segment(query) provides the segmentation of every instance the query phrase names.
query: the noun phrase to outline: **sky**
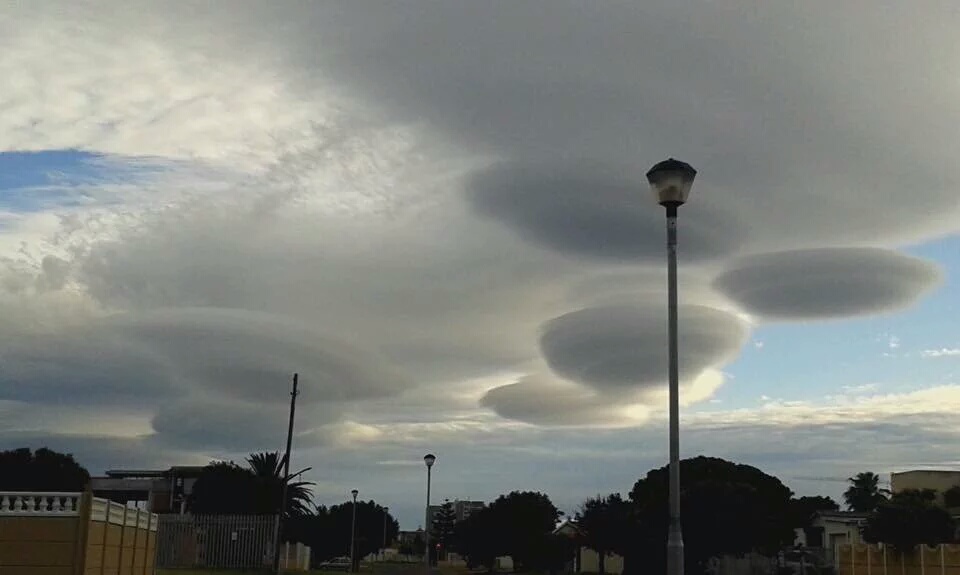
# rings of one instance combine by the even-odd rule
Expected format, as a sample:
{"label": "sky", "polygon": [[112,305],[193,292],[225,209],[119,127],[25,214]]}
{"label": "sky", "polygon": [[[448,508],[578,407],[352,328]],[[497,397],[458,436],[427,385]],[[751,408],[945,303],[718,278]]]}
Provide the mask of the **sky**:
{"label": "sky", "polygon": [[0,13],[0,385],[0,448],[47,446],[72,453],[95,475],[107,469],[199,464],[283,447],[292,373],[300,374],[293,468],[307,467],[319,504],[345,502],[351,489],[392,509],[405,529],[418,527],[425,497],[423,454],[435,453],[433,497],[488,500],[518,488],[544,491],[567,513],[596,493],[628,492],[637,478],[667,462],[665,218],[643,177],[653,163],[676,156],[700,172],[679,218],[682,456],[711,455],[757,466],[802,495],[839,495],[853,473],[960,466],[954,447],[960,437],[960,336],[954,320],[960,299],[960,144],[954,128],[960,121],[960,7],[935,0],[879,6],[868,1],[775,3],[752,0],[343,2],[179,1],[177,14],[146,1],[6,3]]}

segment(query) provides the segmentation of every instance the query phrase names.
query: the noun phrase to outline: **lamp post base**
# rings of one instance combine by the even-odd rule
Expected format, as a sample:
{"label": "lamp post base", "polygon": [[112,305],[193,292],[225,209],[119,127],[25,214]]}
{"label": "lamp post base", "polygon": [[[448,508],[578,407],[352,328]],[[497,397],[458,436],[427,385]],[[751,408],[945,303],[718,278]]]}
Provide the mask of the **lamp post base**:
{"label": "lamp post base", "polygon": [[668,536],[667,547],[667,575],[684,575],[684,547],[681,530],[679,524],[671,524]]}

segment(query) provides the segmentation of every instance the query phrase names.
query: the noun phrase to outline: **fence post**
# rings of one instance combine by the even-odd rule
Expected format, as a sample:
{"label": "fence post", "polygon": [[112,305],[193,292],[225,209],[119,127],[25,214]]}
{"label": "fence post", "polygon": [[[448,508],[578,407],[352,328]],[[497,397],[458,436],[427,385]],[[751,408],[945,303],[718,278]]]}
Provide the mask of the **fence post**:
{"label": "fence post", "polygon": [[867,575],[871,575],[872,566],[871,557],[870,553],[871,547],[869,544],[867,547],[867,555],[866,553],[867,561]]}
{"label": "fence post", "polygon": [[945,556],[944,545],[942,542],[940,545],[940,559],[941,571],[941,575],[945,575]]}
{"label": "fence post", "polygon": [[75,542],[76,547],[74,554],[74,575],[84,575],[86,566],[86,557],[89,533],[89,524],[91,515],[92,497],[92,492],[88,483],[82,494],[79,503],[79,512],[77,528],[77,536]]}

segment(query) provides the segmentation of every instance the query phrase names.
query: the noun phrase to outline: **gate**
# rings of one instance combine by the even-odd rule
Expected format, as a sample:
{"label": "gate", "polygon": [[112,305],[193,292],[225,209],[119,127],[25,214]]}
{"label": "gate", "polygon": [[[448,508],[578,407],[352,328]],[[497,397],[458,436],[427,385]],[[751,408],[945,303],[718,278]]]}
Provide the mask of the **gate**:
{"label": "gate", "polygon": [[159,516],[157,536],[157,567],[165,568],[259,568],[272,566],[275,547],[273,541],[277,519],[276,515],[184,515],[164,514]]}

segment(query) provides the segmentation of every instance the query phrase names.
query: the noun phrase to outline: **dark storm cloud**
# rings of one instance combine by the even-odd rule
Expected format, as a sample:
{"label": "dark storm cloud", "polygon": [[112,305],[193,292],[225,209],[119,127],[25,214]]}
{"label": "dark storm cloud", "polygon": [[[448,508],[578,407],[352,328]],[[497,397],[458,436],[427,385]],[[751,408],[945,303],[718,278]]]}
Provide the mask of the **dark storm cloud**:
{"label": "dark storm cloud", "polygon": [[898,309],[908,306],[939,283],[941,276],[939,268],[933,263],[889,250],[870,248],[829,248],[768,253],[747,258],[732,265],[715,280],[715,287],[751,313],[772,320],[824,319],[863,315]]}
{"label": "dark storm cloud", "polygon": [[[664,376],[667,372],[666,327],[666,310],[661,306],[611,305],[578,310],[553,319],[543,326],[540,342],[542,352],[550,368],[560,376],[589,385],[598,389],[613,390],[634,387],[654,390],[665,384]],[[706,368],[733,359],[746,339],[748,331],[744,323],[729,313],[703,306],[681,305],[679,327],[681,380],[690,381]]]}
{"label": "dark storm cloud", "polygon": [[[557,162],[553,163],[514,163],[498,165],[473,175],[468,182],[468,196],[477,212],[504,222],[522,237],[567,254],[599,259],[650,262],[661,262],[664,257],[665,220],[663,210],[654,201],[642,171],[590,162]],[[691,204],[691,209],[685,209],[682,227],[684,261],[695,261],[720,257],[734,252],[742,239],[743,227],[727,215],[701,202]]]}
{"label": "dark storm cloud", "polygon": [[[289,413],[286,405],[266,405],[223,397],[215,399],[191,398],[162,405],[151,422],[156,434],[153,439],[157,444],[185,450],[209,450],[237,452],[281,449],[285,441]],[[298,430],[314,428],[336,419],[336,408],[311,405],[300,405],[298,412]],[[320,444],[314,434],[298,435],[297,448],[308,448]]]}

